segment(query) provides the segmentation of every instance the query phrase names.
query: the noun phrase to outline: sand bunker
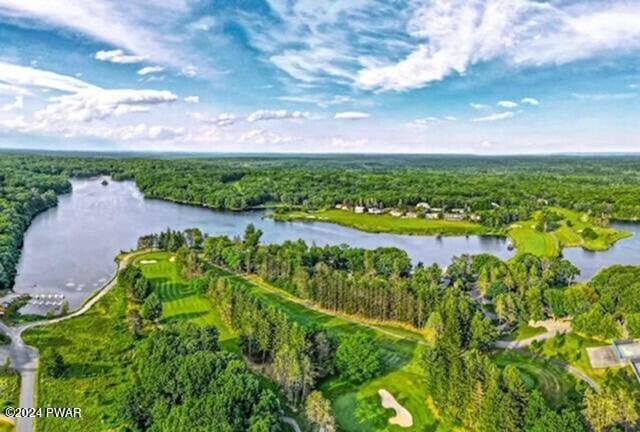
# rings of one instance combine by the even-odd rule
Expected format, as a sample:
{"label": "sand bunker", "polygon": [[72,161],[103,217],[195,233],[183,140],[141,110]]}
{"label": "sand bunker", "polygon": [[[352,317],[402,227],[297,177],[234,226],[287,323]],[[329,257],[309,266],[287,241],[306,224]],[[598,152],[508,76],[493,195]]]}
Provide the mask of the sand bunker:
{"label": "sand bunker", "polygon": [[396,415],[389,419],[389,423],[403,427],[410,427],[413,425],[413,421],[411,413],[405,408],[397,402],[395,398],[388,391],[384,389],[380,389],[377,393],[381,396],[382,402],[382,406],[385,408],[390,408],[396,411]]}
{"label": "sand bunker", "polygon": [[152,264],[157,263],[157,260],[142,260],[141,259],[140,264]]}

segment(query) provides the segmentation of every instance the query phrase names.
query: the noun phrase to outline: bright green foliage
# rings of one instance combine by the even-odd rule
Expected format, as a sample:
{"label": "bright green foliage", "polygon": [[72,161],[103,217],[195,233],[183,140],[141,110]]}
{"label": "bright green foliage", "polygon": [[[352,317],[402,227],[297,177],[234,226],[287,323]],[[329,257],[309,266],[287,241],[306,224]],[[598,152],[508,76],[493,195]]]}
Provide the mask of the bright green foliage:
{"label": "bright green foliage", "polygon": [[142,314],[144,318],[150,321],[155,321],[159,320],[162,314],[162,304],[157,293],[154,292],[150,295],[146,299],[143,306],[143,310]]}
{"label": "bright green foliage", "polygon": [[263,389],[255,376],[250,372],[242,361],[231,354],[219,351],[218,334],[215,327],[200,327],[191,324],[168,327],[154,332],[137,349],[137,361],[133,369],[135,377],[122,397],[122,413],[125,420],[136,430],[167,431],[195,431],[216,430],[234,432],[257,431],[278,431],[281,412],[277,397],[269,390]]}

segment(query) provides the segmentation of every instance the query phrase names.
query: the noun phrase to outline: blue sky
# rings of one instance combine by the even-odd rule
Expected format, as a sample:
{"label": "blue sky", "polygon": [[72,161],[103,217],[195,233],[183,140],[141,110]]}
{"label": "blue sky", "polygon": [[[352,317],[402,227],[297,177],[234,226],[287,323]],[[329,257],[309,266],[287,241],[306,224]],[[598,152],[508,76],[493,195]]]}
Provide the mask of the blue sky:
{"label": "blue sky", "polygon": [[640,151],[640,1],[427,0],[220,0],[216,1],[0,0],[0,147],[60,149],[225,152],[375,152],[517,154],[528,153]]}

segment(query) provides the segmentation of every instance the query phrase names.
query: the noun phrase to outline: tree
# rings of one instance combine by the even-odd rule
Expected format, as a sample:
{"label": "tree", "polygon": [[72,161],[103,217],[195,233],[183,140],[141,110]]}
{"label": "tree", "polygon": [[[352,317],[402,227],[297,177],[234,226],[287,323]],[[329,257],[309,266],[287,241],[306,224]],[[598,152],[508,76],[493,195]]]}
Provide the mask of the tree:
{"label": "tree", "polygon": [[476,311],[471,322],[471,336],[470,347],[484,351],[490,349],[497,336],[497,332],[495,327],[489,318],[485,317],[480,311]]}
{"label": "tree", "polygon": [[367,333],[361,331],[347,337],[341,341],[336,354],[338,369],[343,376],[349,380],[357,383],[365,381],[377,375],[382,370],[381,357],[381,351],[374,338]]}
{"label": "tree", "polygon": [[138,309],[131,309],[127,315],[129,327],[129,330],[136,339],[142,336],[142,327],[143,329],[142,317]]}
{"label": "tree", "polygon": [[162,316],[163,307],[158,295],[155,292],[148,296],[143,305],[143,315],[145,319],[152,321],[156,321]]}
{"label": "tree", "polygon": [[133,285],[132,294],[133,297],[136,302],[143,302],[151,294],[152,288],[150,281],[146,278],[144,276],[140,275],[135,281]]}
{"label": "tree", "polygon": [[60,352],[54,349],[51,354],[50,360],[47,364],[46,368],[49,374],[50,375],[55,378],[59,378],[63,376],[66,371],[67,367],[63,357]]}
{"label": "tree", "polygon": [[306,399],[305,408],[305,415],[311,424],[314,431],[323,432],[333,432],[335,429],[335,421],[333,416],[330,402],[318,391],[312,391]]}

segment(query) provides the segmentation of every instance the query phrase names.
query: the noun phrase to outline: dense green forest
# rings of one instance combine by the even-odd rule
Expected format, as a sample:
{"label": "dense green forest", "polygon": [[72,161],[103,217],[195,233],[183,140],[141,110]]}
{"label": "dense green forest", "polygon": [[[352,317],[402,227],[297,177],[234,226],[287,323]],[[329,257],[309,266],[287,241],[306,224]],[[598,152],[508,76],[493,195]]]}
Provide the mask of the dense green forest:
{"label": "dense green forest", "polygon": [[[381,322],[395,321],[423,328],[431,337],[422,354],[424,384],[438,412],[471,431],[573,431],[603,430],[614,424],[632,428],[638,417],[636,385],[624,378],[608,378],[599,392],[574,390],[559,403],[550,403],[516,366],[498,367],[492,358],[498,330],[495,323],[485,316],[469,291],[475,287],[494,300],[501,320],[506,323],[525,322],[530,319],[542,319],[557,312],[557,308],[573,308],[573,296],[569,293],[575,286],[571,282],[577,271],[569,262],[559,259],[552,260],[526,255],[507,263],[489,255],[456,257],[445,272],[436,267],[412,267],[404,252],[391,248],[368,250],[346,247],[308,247],[302,241],[271,245],[259,245],[260,231],[248,226],[243,238],[204,237],[195,230],[166,232],[141,238],[138,245],[176,252],[177,269],[186,277],[206,279],[200,286],[221,309],[226,321],[239,332],[243,355],[253,363],[263,365],[263,370],[278,384],[292,406],[300,406],[324,378],[339,374],[359,383],[382,372],[374,341],[362,334],[336,341],[320,325],[306,328],[290,320],[287,315],[257,296],[238,279],[220,278],[208,270],[219,265],[236,273],[254,273],[300,298],[310,300],[331,311],[358,315]],[[614,278],[619,286],[630,277],[631,268],[613,267],[600,273],[589,285],[597,290]],[[602,291],[600,298],[607,304],[609,297]]]}
{"label": "dense green forest", "polygon": [[528,218],[534,210],[551,205],[589,212],[595,215],[621,219],[640,219],[640,158],[632,156],[590,157],[553,156],[549,157],[402,156],[343,156],[279,157],[261,156],[202,158],[189,157],[175,158],[120,154],[109,155],[67,155],[55,153],[45,155],[1,153],[0,158],[0,291],[11,287],[24,231],[36,213],[56,204],[56,194],[69,192],[69,177],[111,174],[116,179],[134,179],[146,196],[230,210],[237,210],[268,206],[287,208],[319,209],[342,203],[363,203],[390,206],[426,201],[438,206],[467,207],[482,214],[482,223],[494,229],[500,229],[510,222]]}

